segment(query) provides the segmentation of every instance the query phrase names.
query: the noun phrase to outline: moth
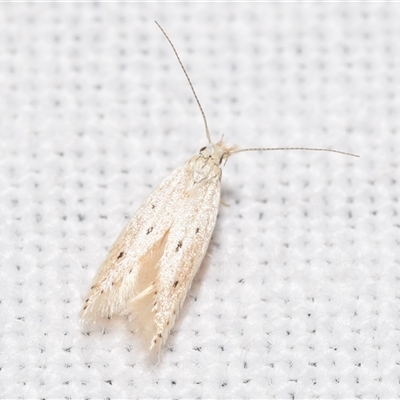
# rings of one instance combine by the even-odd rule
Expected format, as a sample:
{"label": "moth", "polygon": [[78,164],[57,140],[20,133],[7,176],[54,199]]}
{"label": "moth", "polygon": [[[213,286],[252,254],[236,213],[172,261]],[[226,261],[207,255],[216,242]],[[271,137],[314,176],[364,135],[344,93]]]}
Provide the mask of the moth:
{"label": "moth", "polygon": [[326,151],[356,156],[349,153],[327,149],[295,148],[263,148],[239,149],[235,146],[230,147],[222,140],[216,143],[212,142],[204,112],[188,75],[173,44],[161,26],[156,22],[171,46],[186,77],[203,118],[208,144],[182,166],[174,170],[150,195],[144,202],[114,243],[99,270],[87,295],[81,315],[83,322],[91,322],[101,318],[109,318],[114,315],[126,316],[130,320],[150,351],[158,353],[167,339],[175,323],[194,278],[205,256],[216,222],[220,201],[221,175],[221,166],[234,154],[245,151],[272,150],[303,150]]}

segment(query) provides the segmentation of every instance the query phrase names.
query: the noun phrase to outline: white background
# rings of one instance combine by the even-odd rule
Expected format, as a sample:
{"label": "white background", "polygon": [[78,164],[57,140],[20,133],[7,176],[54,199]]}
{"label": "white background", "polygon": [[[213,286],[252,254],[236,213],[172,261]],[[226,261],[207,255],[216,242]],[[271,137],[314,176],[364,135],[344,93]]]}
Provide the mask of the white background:
{"label": "white background", "polygon": [[[387,3],[0,3],[0,222],[0,397],[14,398],[395,398],[400,390],[400,327],[399,216],[400,4]],[[86,332],[77,318],[90,282],[109,248],[130,216],[164,177],[206,144],[201,117],[180,67],[154,20],[162,25],[176,45],[205,109],[214,141],[221,137],[241,147],[268,146],[302,146],[334,148],[361,154],[361,159],[326,153],[296,152],[243,153],[231,158],[224,169],[222,199],[230,207],[222,206],[209,251],[157,367],[119,320]]]}

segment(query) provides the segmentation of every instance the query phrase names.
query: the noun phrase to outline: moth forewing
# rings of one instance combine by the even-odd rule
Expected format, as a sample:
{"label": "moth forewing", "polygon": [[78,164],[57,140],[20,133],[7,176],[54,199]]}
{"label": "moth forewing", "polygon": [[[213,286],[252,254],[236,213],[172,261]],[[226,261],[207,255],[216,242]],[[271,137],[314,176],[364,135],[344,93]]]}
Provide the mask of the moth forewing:
{"label": "moth forewing", "polygon": [[[162,241],[172,222],[176,203],[182,196],[184,188],[183,183],[184,165],[171,173],[148,198],[141,206],[121,233],[111,248],[105,260],[100,267],[98,272],[86,297],[85,304],[81,314],[81,319],[85,322],[94,321],[99,318],[108,318],[115,314],[119,314],[125,310],[127,300],[136,295],[146,286],[147,275],[151,275],[151,269],[145,273],[139,274],[141,263],[154,264],[162,256],[156,252],[162,247]],[[158,194],[164,193],[165,197]]]}
{"label": "moth forewing", "polygon": [[127,303],[126,312],[132,321],[134,327],[141,335],[150,349],[158,351],[168,338],[170,331],[173,327],[194,278],[205,256],[215,224],[218,212],[220,195],[220,169],[215,169],[215,164],[209,165],[205,164],[204,158],[195,156],[186,164],[185,175],[186,189],[183,196],[176,205],[176,213],[169,230],[162,256],[157,264],[157,278],[144,295],[140,294]]}

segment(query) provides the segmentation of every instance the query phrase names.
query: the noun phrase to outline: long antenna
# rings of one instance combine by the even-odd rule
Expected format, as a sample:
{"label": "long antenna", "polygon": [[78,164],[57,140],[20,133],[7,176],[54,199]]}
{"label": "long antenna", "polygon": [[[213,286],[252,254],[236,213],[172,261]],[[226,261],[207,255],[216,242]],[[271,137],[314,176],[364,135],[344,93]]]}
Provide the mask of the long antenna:
{"label": "long antenna", "polygon": [[235,150],[230,153],[232,154],[249,151],[274,151],[291,150],[310,151],[331,152],[355,157],[359,157],[361,156],[352,153],[336,150],[330,149],[314,148],[292,147],[286,147],[288,148],[282,147],[284,148],[250,148]]}
{"label": "long antenna", "polygon": [[[171,46],[180,65],[186,77],[196,101],[201,112],[205,126],[206,136],[209,142],[212,143],[207,121],[204,111],[201,105],[193,85],[183,64],[173,43],[159,23],[156,20],[155,22]],[[235,150],[230,151],[229,154],[230,155],[237,153],[251,151],[273,151],[290,150],[311,151],[330,152],[357,157],[361,157],[355,154],[331,149],[312,148],[292,147],[287,148],[251,148]]]}
{"label": "long antenna", "polygon": [[210,144],[211,143],[212,143],[205,114],[198,98],[192,83],[184,66],[172,42],[166,33],[157,21],[155,21],[155,22],[162,32],[170,44],[184,73],[187,79],[193,94],[201,112],[204,122],[206,133],[207,138]]}

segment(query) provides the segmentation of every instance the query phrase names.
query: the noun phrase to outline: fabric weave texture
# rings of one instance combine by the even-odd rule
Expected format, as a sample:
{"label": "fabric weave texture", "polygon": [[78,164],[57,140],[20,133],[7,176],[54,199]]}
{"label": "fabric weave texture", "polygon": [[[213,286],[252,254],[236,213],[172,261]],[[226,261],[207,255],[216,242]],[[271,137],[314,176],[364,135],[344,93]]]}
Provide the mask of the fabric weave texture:
{"label": "fabric weave texture", "polygon": [[[400,117],[400,3],[272,3],[62,2],[39,3],[0,3],[0,248],[0,398],[198,398],[262,399],[267,398],[400,398],[400,268],[399,149]],[[223,170],[221,208],[209,250],[158,365],[153,365],[122,319],[113,319],[91,328],[81,327],[78,315],[90,283],[109,248],[134,212],[163,178],[207,144],[201,116],[180,67],[154,20],[161,24],[177,48],[205,110],[213,139],[245,147],[326,147],[361,154],[359,159],[329,153],[297,152],[240,153],[230,158]]]}

